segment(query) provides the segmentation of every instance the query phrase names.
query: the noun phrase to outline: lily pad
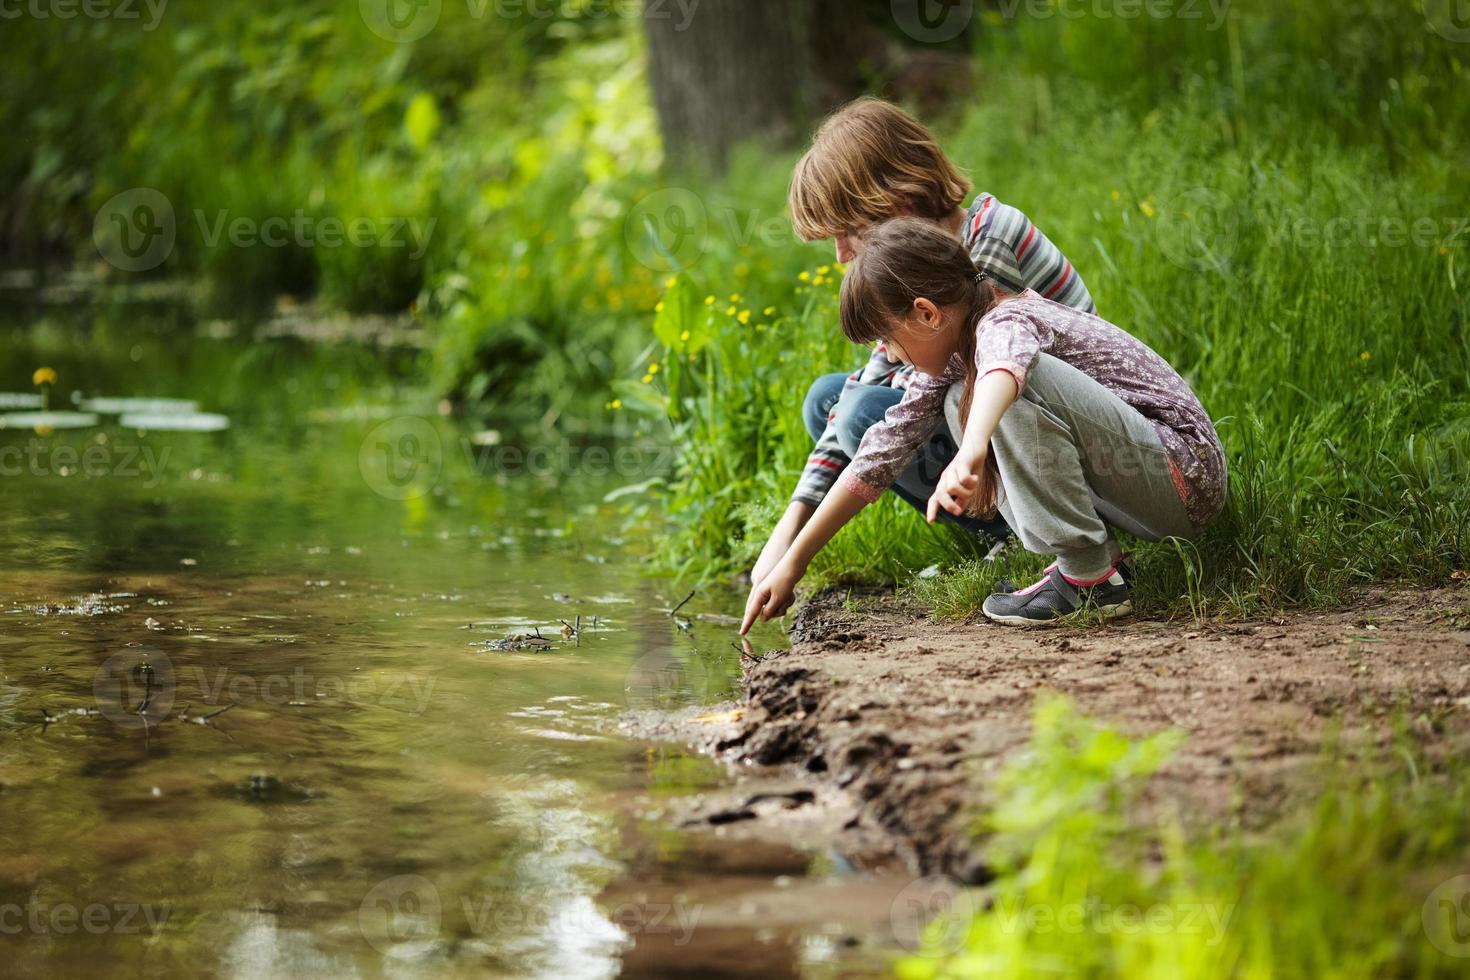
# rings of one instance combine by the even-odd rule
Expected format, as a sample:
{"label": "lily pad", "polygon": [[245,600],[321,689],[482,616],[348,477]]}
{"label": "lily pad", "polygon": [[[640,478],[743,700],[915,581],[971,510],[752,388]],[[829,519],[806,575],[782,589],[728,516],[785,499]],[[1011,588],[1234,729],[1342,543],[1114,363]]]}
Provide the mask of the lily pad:
{"label": "lily pad", "polygon": [[185,399],[129,397],[96,397],[83,400],[80,406],[82,410],[102,414],[154,414],[161,415],[194,414],[198,412],[199,405],[197,401]]}
{"label": "lily pad", "polygon": [[36,412],[11,412],[0,414],[0,428],[25,429],[75,429],[95,426],[98,422],[98,415],[90,413],[59,411],[38,411]]}
{"label": "lily pad", "polygon": [[173,413],[138,413],[123,414],[118,422],[123,428],[170,432],[210,432],[226,430],[229,426],[229,418],[223,415],[210,413],[177,414]]}

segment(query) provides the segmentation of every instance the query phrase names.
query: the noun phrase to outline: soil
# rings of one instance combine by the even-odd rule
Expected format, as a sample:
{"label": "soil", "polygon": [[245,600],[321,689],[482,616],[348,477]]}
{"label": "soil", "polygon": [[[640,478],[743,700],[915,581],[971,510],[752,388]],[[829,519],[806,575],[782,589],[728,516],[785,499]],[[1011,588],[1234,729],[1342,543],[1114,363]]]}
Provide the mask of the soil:
{"label": "soil", "polygon": [[797,611],[790,631],[792,647],[746,664],[744,701],[672,717],[630,719],[629,728],[646,737],[690,741],[735,765],[743,777],[723,796],[689,802],[680,822],[716,826],[723,833],[811,840],[826,836],[857,865],[902,861],[919,874],[944,873],[975,884],[988,877],[972,820],[985,807],[988,782],[1029,739],[1032,708],[1043,691],[1066,695],[1085,713],[1135,736],[1176,728],[1188,737],[1150,787],[1147,805],[1168,802],[1193,820],[1235,819],[1252,826],[1267,823],[1293,801],[1311,796],[1313,771],[1329,738],[1342,750],[1372,754],[1406,729],[1430,759],[1470,747],[1470,589],[1379,591],[1342,610],[1230,623],[1134,621],[1112,626],[1025,631],[987,623],[933,624],[920,609],[875,601],[875,611],[854,612],[842,595],[819,594]]}

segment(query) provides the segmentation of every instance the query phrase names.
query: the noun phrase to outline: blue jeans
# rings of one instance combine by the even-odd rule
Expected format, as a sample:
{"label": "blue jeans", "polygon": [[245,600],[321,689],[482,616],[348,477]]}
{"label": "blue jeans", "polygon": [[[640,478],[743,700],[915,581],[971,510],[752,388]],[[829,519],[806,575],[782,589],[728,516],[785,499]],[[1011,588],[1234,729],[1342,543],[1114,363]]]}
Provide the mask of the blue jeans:
{"label": "blue jeans", "polygon": [[[862,385],[843,395],[848,374],[834,373],[821,376],[811,385],[803,406],[803,417],[808,430],[814,440],[820,439],[835,408],[834,420],[841,449],[850,458],[854,457],[867,429],[884,418],[886,411],[902,399],[903,390],[881,385]],[[942,473],[958,449],[942,423],[937,432],[921,451],[916,459],[899,477],[892,489],[899,497],[923,513]],[[1010,528],[998,514],[993,520],[954,516],[941,510],[941,518],[971,533],[1003,540],[1010,535]]]}

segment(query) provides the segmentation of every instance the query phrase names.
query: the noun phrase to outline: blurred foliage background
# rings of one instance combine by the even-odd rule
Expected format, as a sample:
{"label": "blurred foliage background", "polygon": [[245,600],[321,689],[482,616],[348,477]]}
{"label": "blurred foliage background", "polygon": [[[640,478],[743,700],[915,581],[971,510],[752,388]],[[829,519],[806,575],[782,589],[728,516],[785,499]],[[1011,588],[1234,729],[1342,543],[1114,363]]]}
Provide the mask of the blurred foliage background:
{"label": "blurred foliage background", "polygon": [[[1441,0],[1098,2],[1040,0],[914,5],[873,2],[701,0],[696,4],[450,2],[390,9],[433,14],[429,29],[388,37],[373,0],[168,4],[157,22],[24,16],[3,25],[11,94],[0,107],[3,265],[51,274],[80,265],[115,283],[145,277],[201,283],[201,316],[259,321],[287,296],[350,312],[404,314],[428,326],[434,341],[424,380],[471,415],[537,421],[563,432],[636,432],[674,446],[677,469],[651,481],[676,521],[669,560],[692,572],[723,575],[746,564],[809,449],[798,408],[811,377],[857,363],[837,331],[829,245],[796,242],[783,213],[789,170],[819,115],[861,91],[887,95],[917,110],[977,185],[1028,211],[1080,266],[1105,316],[1138,334],[1187,373],[1220,423],[1235,472],[1230,512],[1196,551],[1148,550],[1160,601],[1202,608],[1330,600],[1351,584],[1388,577],[1441,582],[1467,565],[1470,346],[1466,338],[1468,31]],[[904,580],[939,554],[963,562],[975,544],[923,527],[899,506],[884,504],[836,541],[818,573],[836,579]],[[156,270],[126,274],[99,260],[93,222],[114,195],[141,186],[162,191],[177,215],[177,244]],[[221,219],[416,219],[424,247],[236,244],[209,233]],[[959,615],[971,607],[963,574],[925,594]]]}

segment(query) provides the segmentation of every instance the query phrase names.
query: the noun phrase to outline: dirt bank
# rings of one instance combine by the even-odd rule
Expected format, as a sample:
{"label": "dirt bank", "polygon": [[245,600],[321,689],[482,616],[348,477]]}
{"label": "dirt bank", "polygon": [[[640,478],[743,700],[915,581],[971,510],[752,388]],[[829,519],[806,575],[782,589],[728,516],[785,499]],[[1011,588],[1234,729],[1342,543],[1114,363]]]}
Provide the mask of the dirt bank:
{"label": "dirt bank", "polygon": [[757,763],[765,779],[780,775],[779,793],[764,796],[748,783],[681,816],[748,833],[839,830],[849,852],[874,860],[886,850],[924,873],[943,872],[976,882],[986,875],[969,833],[970,819],[984,804],[987,780],[1028,737],[1031,710],[1040,691],[1065,694],[1085,712],[1137,735],[1177,727],[1188,739],[1152,787],[1155,797],[1185,800],[1187,813],[1209,818],[1233,812],[1250,823],[1268,820],[1287,800],[1310,791],[1309,772],[1327,735],[1340,724],[1344,745],[1384,744],[1402,719],[1431,755],[1470,745],[1470,589],[1433,592],[1378,592],[1349,610],[1216,625],[1143,621],[1085,630],[1021,631],[980,623],[935,626],[918,610],[874,602],[875,612],[849,613],[838,596],[820,595],[797,611],[791,632],[793,647],[747,664],[745,702],[642,727],[642,734],[690,740],[744,768]]}

